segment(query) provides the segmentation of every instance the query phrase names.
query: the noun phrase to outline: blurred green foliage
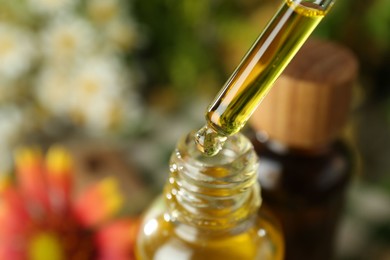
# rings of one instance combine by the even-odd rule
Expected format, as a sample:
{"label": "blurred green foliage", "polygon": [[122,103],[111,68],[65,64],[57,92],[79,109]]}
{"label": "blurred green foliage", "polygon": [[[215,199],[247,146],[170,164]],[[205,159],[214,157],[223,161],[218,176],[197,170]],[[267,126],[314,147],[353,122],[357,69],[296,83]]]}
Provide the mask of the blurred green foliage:
{"label": "blurred green foliage", "polygon": [[[213,94],[218,90],[238,63],[237,57],[242,57],[251,44],[282,1],[223,0],[184,0],[180,1],[166,0],[135,0],[134,10],[140,22],[144,25],[148,35],[147,44],[141,55],[143,64],[146,69],[149,89],[157,90],[173,88],[172,92],[181,97],[190,96],[211,90]],[[350,0],[336,1],[333,9],[313,34],[340,42],[349,47],[356,53],[362,64],[361,74],[369,93],[385,92],[382,85],[390,82],[387,71],[390,47],[390,0],[375,0],[368,2]]]}
{"label": "blurred green foliage", "polygon": [[[141,53],[140,59],[147,73],[147,89],[148,93],[158,92],[162,90],[171,89],[174,94],[185,100],[193,95],[215,95],[234,68],[229,65],[231,58],[237,56],[241,58],[262,28],[265,23],[259,23],[255,27],[251,18],[255,10],[268,1],[257,1],[249,0],[243,1],[199,0],[195,1],[191,0],[174,1],[170,0],[135,0],[134,7],[134,12],[138,17],[139,22],[144,25],[147,36],[147,43]],[[231,48],[239,44],[239,48]],[[233,53],[237,50],[239,54]]]}

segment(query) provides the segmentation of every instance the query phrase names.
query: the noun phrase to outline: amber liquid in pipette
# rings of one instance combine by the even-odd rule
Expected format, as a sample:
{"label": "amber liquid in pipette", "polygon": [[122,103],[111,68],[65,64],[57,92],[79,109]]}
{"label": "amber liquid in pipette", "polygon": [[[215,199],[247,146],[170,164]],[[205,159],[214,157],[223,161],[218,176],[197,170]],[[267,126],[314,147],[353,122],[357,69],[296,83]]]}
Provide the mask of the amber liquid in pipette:
{"label": "amber liquid in pipette", "polygon": [[332,1],[321,1],[326,3],[322,5],[311,3],[315,1],[299,1],[287,0],[282,6],[262,34],[256,41],[234,73],[232,75],[216,98],[211,104],[206,114],[207,125],[199,131],[196,140],[199,149],[206,154],[212,156],[218,153],[227,137],[236,133],[244,126],[253,112],[271,88],[275,81],[308,37],[324,16],[329,11]]}

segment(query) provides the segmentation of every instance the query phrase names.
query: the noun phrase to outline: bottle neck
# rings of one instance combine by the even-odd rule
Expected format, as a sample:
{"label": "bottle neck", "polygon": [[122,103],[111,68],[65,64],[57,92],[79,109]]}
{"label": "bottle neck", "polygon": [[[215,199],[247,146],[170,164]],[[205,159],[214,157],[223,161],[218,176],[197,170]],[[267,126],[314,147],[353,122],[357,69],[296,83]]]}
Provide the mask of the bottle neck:
{"label": "bottle neck", "polygon": [[169,217],[176,221],[201,229],[209,230],[223,230],[241,227],[245,227],[255,216],[261,201],[257,180],[258,159],[249,140],[241,134],[234,135],[227,140],[223,149],[215,157],[207,157],[198,150],[194,141],[194,132],[179,142],[171,157],[170,168],[170,176],[166,185],[164,193],[168,209]]}

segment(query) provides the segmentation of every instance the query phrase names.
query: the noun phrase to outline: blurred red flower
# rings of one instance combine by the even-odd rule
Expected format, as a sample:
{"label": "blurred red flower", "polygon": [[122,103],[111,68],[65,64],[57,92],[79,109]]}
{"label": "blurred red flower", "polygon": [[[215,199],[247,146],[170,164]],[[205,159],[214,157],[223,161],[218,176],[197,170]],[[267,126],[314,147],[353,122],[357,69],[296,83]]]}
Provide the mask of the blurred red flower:
{"label": "blurred red flower", "polygon": [[24,148],[16,152],[16,177],[14,181],[9,178],[3,179],[0,184],[0,259],[25,260],[55,260],[59,259],[80,260],[94,259],[103,260],[134,260],[133,249],[138,226],[136,218],[126,218],[109,221],[120,209],[123,201],[114,178],[107,178],[86,189],[81,195],[76,198],[72,195],[73,167],[71,156],[62,147],[52,147],[44,158],[39,150],[34,148]]}

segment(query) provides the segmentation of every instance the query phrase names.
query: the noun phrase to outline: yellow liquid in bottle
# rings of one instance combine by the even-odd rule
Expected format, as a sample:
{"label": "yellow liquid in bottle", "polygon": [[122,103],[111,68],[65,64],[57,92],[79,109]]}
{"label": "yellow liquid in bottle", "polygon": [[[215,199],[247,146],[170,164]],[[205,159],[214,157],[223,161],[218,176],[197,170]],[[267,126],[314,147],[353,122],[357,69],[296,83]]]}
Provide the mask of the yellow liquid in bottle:
{"label": "yellow liquid in bottle", "polygon": [[300,1],[286,0],[277,13],[246,55],[241,63],[215,99],[211,104],[206,114],[207,126],[201,129],[198,133],[196,140],[199,149],[205,153],[211,156],[215,155],[221,148],[226,137],[237,133],[246,123],[253,112],[271,88],[275,81],[330,8],[332,1]]}
{"label": "yellow liquid in bottle", "polygon": [[164,189],[163,195],[147,212],[142,222],[136,245],[136,260],[143,260],[243,260],[283,260],[284,252],[284,243],[282,235],[276,220],[262,207],[259,213],[261,202],[259,186],[257,180],[258,158],[249,140],[240,133],[228,139],[223,150],[214,157],[208,157],[198,151],[193,140],[193,133],[180,140],[172,154],[170,162],[170,174]]}
{"label": "yellow liquid in bottle", "polygon": [[211,237],[207,235],[197,234],[180,226],[175,225],[173,222],[164,219],[163,215],[160,215],[155,218],[150,219],[145,225],[145,227],[155,227],[156,231],[138,240],[142,245],[142,251],[136,249],[136,259],[141,260],[155,259],[156,260],[168,260],[172,259],[185,260],[216,260],[220,259],[227,260],[282,260],[284,255],[283,239],[280,231],[271,220],[267,219],[263,216],[259,219],[257,225],[247,231],[234,234],[227,233],[217,236]]}

